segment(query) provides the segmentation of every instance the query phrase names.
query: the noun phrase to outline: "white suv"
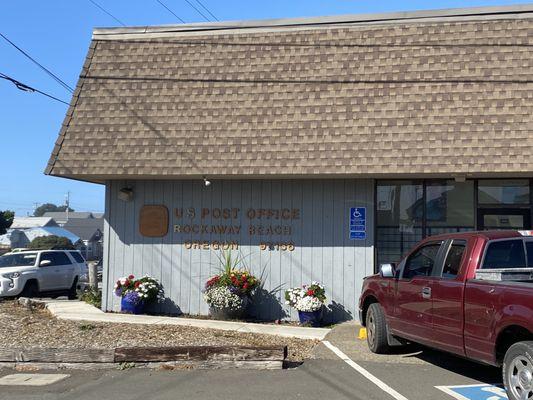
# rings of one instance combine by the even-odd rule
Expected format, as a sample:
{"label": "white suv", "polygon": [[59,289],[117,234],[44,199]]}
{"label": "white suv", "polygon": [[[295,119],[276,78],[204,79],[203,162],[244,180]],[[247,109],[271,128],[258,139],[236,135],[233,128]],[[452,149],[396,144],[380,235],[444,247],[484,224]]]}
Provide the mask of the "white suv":
{"label": "white suv", "polygon": [[40,250],[38,251],[24,251],[6,254],[0,257],[0,297],[22,296],[31,297],[36,296],[41,293],[57,294],[62,293],[68,294],[69,298],[75,298],[78,285],[87,278],[87,266],[79,251],[69,250]]}

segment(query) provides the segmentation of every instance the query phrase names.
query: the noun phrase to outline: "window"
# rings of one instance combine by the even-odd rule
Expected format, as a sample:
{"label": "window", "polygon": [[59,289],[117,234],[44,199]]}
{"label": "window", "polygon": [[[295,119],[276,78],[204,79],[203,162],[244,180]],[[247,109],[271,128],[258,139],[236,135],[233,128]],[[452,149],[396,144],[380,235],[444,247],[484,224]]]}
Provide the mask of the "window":
{"label": "window", "polygon": [[37,253],[17,253],[19,254],[4,255],[0,257],[0,268],[4,267],[23,266],[32,266],[35,264]]}
{"label": "window", "polygon": [[527,261],[528,267],[533,268],[533,242],[531,241],[526,241],[527,259]]}
{"label": "window", "polygon": [[530,201],[530,194],[529,181],[526,179],[521,179],[519,180],[479,180],[478,187],[478,200],[479,204],[520,204],[527,205]]}
{"label": "window", "polygon": [[377,186],[377,250],[377,264],[396,262],[418,242],[423,238],[422,229],[423,185],[414,181],[399,180],[397,181],[380,181]]}
{"label": "window", "polygon": [[445,278],[454,279],[458,274],[460,270],[461,263],[466,247],[466,243],[461,241],[453,241],[453,242],[449,249],[444,263],[442,277]]}
{"label": "window", "polygon": [[475,209],[474,204],[474,186],[473,181],[457,182],[451,180],[441,181],[427,182],[426,187],[426,210],[425,210],[427,230],[427,236],[443,233],[452,232],[457,232],[465,230],[473,230]]}
{"label": "window", "polygon": [[417,250],[408,258],[404,268],[403,277],[405,279],[411,279],[418,276],[431,276],[435,265],[435,262],[441,243],[433,243],[422,247]]}
{"label": "window", "polygon": [[85,261],[81,254],[77,252],[70,252],[70,255],[74,258],[77,263],[84,263]]}
{"label": "window", "polygon": [[43,262],[41,261],[47,260],[51,262],[52,263],[48,265],[51,266],[71,265],[72,264],[70,260],[67,255],[63,252],[49,252],[41,254],[41,258],[40,261]]}
{"label": "window", "polygon": [[484,269],[516,268],[522,268],[526,267],[526,263],[524,247],[522,240],[503,240],[505,241],[490,242],[486,251],[482,267]]}

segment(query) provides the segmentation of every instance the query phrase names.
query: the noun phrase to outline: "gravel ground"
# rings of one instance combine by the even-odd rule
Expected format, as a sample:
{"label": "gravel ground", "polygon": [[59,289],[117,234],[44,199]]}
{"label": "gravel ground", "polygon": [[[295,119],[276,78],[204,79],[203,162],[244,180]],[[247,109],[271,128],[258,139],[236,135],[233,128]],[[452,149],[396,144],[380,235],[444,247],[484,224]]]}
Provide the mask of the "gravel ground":
{"label": "gravel ground", "polygon": [[58,320],[44,310],[36,310],[31,311],[14,301],[0,301],[0,347],[18,347],[22,348],[37,347],[62,348],[105,348],[147,346],[214,345],[267,346],[281,346],[286,345],[288,349],[288,360],[298,362],[310,357],[312,349],[318,342],[316,341],[256,334],[242,333],[200,328],[179,326],[159,326],[136,324],[98,323]]}

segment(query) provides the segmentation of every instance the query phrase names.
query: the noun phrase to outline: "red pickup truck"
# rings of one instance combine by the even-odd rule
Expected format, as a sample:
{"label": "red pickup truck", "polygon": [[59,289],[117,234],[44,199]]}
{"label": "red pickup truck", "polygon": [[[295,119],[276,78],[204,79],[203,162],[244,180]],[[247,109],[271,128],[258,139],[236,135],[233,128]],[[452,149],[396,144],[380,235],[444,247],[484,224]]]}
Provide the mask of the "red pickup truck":
{"label": "red pickup truck", "polygon": [[376,353],[386,353],[391,346],[411,342],[415,342],[477,361],[496,366],[503,366],[504,383],[511,400],[533,398],[533,235],[532,231],[485,231],[448,234],[429,237],[418,244],[398,265],[390,264],[382,265],[378,274],[365,278],[359,303],[359,315],[361,323],[367,328],[367,339],[370,350]]}

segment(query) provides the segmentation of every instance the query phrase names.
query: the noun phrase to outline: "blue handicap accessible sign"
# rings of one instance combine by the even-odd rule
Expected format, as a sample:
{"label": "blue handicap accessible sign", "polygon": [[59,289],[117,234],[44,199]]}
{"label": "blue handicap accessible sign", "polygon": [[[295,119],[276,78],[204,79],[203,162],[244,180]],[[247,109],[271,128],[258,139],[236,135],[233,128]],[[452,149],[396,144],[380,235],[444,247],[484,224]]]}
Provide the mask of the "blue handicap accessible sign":
{"label": "blue handicap accessible sign", "polygon": [[436,388],[448,394],[454,398],[460,400],[507,400],[508,398],[502,385],[480,384],[474,385],[446,386],[437,386]]}
{"label": "blue handicap accessible sign", "polygon": [[366,240],[366,207],[351,207],[350,210],[350,226],[349,224],[350,232],[350,240]]}

